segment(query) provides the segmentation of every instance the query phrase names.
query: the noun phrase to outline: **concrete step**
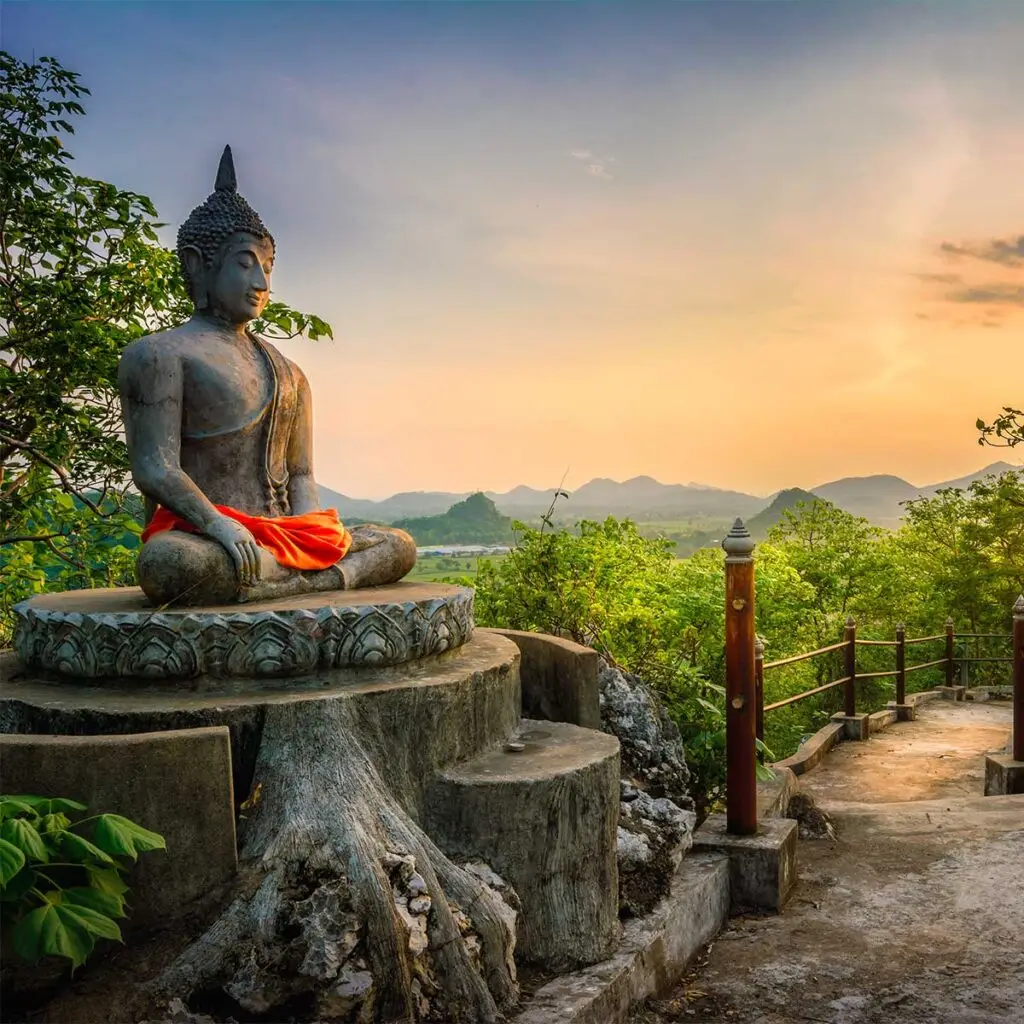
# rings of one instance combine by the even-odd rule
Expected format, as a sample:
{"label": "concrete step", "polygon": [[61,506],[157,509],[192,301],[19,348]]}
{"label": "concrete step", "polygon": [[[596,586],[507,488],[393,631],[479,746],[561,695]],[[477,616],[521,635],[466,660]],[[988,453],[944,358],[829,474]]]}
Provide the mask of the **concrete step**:
{"label": "concrete step", "polygon": [[510,743],[445,770],[426,794],[425,829],[451,857],[465,861],[482,860],[514,887],[522,903],[516,959],[563,971],[605,959],[615,950],[619,936],[617,886],[617,826],[619,814],[620,761],[618,739],[608,734],[568,724],[524,719]]}

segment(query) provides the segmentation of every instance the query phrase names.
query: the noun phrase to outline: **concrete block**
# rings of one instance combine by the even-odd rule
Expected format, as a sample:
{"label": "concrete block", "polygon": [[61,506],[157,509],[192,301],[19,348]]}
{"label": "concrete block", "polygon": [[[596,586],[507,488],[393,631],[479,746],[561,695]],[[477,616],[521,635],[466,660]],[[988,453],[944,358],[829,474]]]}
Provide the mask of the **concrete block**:
{"label": "concrete block", "polygon": [[187,904],[235,875],[237,862],[229,729],[223,726],[127,735],[63,736],[16,734],[0,734],[0,792],[71,798],[86,804],[90,813],[117,813],[163,835],[168,849],[143,854],[127,876],[132,910],[125,927],[136,928],[171,920],[187,909]]}
{"label": "concrete block", "polygon": [[619,949],[610,959],[548,982],[529,997],[514,1024],[626,1024],[633,1006],[649,997],[667,996],[681,978],[686,967],[705,944],[719,932],[729,914],[729,859],[715,853],[691,853],[683,859],[673,881],[671,893],[648,916],[626,920]]}
{"label": "concrete block", "polygon": [[869,715],[869,732],[873,733],[881,731],[898,720],[897,711],[891,708],[873,713]]}
{"label": "concrete block", "polygon": [[487,628],[478,631],[498,634],[514,642],[520,650],[520,674],[522,685],[522,714],[527,718],[569,723],[592,729],[601,729],[598,681],[599,657],[596,651],[570,641],[547,634],[508,629]]}
{"label": "concrete block", "polygon": [[988,690],[976,688],[974,689],[969,688],[965,690],[964,696],[965,700],[976,702],[986,702],[990,700],[990,694]]}
{"label": "concrete block", "polygon": [[887,704],[887,708],[895,712],[897,721],[914,721],[917,717],[916,707],[918,702],[912,702],[908,699],[907,703],[900,704],[894,701]]}
{"label": "concrete block", "polygon": [[712,815],[695,831],[693,849],[728,854],[730,864],[730,901],[732,914],[753,910],[780,910],[793,890],[797,879],[796,862],[797,822],[789,819],[766,819],[760,822],[757,835],[739,836],[728,834],[726,815]]}
{"label": "concrete block", "polygon": [[847,716],[840,712],[831,716],[831,721],[842,724],[844,728],[844,739],[851,741],[862,741],[867,740],[870,734],[869,722],[870,716],[866,714],[856,714],[852,716]]}
{"label": "concrete block", "polygon": [[774,777],[770,780],[758,780],[757,785],[757,804],[758,818],[778,818],[785,817],[792,796],[797,788],[796,774],[792,769],[777,764],[772,766]]}
{"label": "concrete block", "polygon": [[1024,794],[1024,762],[1014,760],[1010,754],[986,755],[985,764],[985,796],[999,796]]}
{"label": "concrete block", "polygon": [[804,743],[790,757],[776,763],[772,766],[777,769],[789,769],[797,776],[804,774],[819,764],[826,754],[845,737],[845,724],[833,722],[819,730]]}
{"label": "concrete block", "polygon": [[966,688],[963,686],[938,686],[933,689],[941,698],[958,701],[963,701]]}

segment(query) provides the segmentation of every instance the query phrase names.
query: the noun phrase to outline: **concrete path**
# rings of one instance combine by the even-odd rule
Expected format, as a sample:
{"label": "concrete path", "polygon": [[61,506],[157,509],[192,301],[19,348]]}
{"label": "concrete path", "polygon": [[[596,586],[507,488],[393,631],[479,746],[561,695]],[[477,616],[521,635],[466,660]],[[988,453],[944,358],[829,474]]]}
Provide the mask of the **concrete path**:
{"label": "concrete path", "polygon": [[982,797],[984,754],[1006,746],[1012,711],[1005,701],[979,704],[936,701],[921,705],[917,722],[896,724],[864,743],[843,743],[800,782],[835,822],[836,840],[802,840],[799,845],[799,884],[781,916],[734,918],[670,1000],[634,1014],[633,1024],[666,1024],[673,1021],[742,1022],[773,1024],[810,1021],[828,1024],[1020,1024],[1024,1021],[1024,797]]}

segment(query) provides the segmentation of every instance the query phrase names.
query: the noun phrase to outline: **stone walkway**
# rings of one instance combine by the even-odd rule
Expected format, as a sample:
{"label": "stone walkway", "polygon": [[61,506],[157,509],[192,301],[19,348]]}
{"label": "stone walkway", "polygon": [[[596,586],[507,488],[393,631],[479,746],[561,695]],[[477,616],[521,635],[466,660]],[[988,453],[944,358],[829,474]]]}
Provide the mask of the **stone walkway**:
{"label": "stone walkway", "polygon": [[835,819],[836,840],[802,840],[798,846],[799,884],[781,916],[734,918],[669,1000],[633,1014],[633,1024],[666,1024],[677,1021],[782,1024],[810,1021],[827,1024],[1019,1024],[1024,1020],[1024,797],[983,797],[983,754],[1006,746],[1012,713],[1007,701],[978,704],[935,701],[920,706],[918,722],[896,724],[864,743],[843,743],[801,781],[804,789]]}

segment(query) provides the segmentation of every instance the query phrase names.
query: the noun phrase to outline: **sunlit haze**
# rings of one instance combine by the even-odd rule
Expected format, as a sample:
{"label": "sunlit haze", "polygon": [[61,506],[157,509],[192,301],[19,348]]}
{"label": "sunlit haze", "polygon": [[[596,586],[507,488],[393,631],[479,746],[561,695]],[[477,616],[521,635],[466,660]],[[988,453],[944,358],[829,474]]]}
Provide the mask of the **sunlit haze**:
{"label": "sunlit haze", "polygon": [[1024,3],[744,3],[606,4],[4,3],[1,45],[19,57],[54,55],[93,91],[70,147],[78,171],[151,196],[165,222],[166,245],[187,213],[210,193],[223,144],[232,145],[241,190],[277,239],[276,296],[332,322],[336,340],[282,345],[312,381],[319,482],[350,495],[379,498],[400,490],[505,490],[517,484],[575,487],[596,476],[704,483],[762,494],[850,475],[894,473],[921,484],[963,475],[1005,454],[979,450],[974,422],[1024,398]]}

